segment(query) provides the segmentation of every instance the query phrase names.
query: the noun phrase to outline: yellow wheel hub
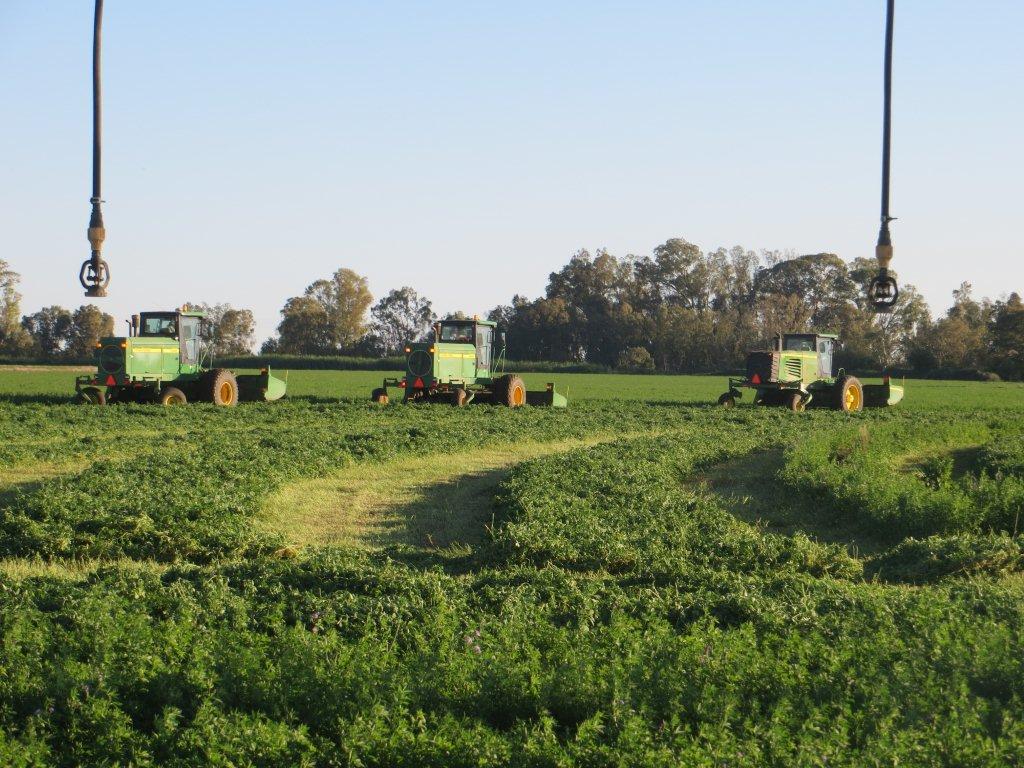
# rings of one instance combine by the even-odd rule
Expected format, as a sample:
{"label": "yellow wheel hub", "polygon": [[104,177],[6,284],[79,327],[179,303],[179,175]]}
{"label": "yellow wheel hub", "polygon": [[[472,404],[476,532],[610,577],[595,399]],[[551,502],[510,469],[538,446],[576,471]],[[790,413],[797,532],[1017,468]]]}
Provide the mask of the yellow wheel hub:
{"label": "yellow wheel hub", "polygon": [[513,389],[512,397],[512,401],[515,406],[520,406],[524,404],[525,400],[525,391],[522,387],[517,387]]}
{"label": "yellow wheel hub", "polygon": [[860,388],[856,386],[849,386],[845,394],[845,407],[847,411],[855,411],[860,410],[862,403],[862,394]]}
{"label": "yellow wheel hub", "polygon": [[222,402],[229,403],[233,400],[233,388],[229,382],[224,382],[220,388],[220,398]]}

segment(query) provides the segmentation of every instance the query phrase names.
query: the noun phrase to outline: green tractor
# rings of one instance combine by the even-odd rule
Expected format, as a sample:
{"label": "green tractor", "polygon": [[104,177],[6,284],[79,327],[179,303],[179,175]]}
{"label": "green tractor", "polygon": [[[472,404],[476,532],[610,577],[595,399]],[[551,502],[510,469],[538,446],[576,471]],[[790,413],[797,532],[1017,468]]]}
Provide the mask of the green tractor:
{"label": "green tractor", "polygon": [[498,333],[496,323],[475,318],[471,320],[449,319],[433,325],[433,340],[407,343],[404,347],[406,370],[403,379],[385,378],[381,387],[373,390],[371,400],[380,404],[389,403],[388,387],[403,389],[403,402],[447,402],[459,407],[473,402],[498,404],[516,408],[527,404],[566,407],[567,397],[557,392],[550,382],[544,391],[528,392],[522,379],[519,375],[504,372],[505,354],[505,333]]}
{"label": "green tractor", "polygon": [[719,404],[726,407],[734,407],[744,388],[754,389],[753,404],[784,406],[794,411],[803,411],[807,406],[824,407],[849,412],[857,412],[866,407],[883,407],[897,404],[903,398],[903,387],[892,384],[888,376],[878,385],[865,385],[842,369],[833,375],[833,355],[839,338],[834,334],[793,333],[777,336],[774,349],[750,351],[746,361],[746,376],[728,379],[728,391],[719,398]]}
{"label": "green tractor", "polygon": [[166,405],[184,404],[190,401],[208,402],[221,406],[235,406],[239,400],[276,400],[285,395],[286,383],[265,368],[259,374],[237,375],[226,369],[212,367],[212,354],[202,343],[200,329],[205,317],[203,312],[189,310],[187,306],[180,310],[160,312],[144,312],[131,318],[129,337],[104,337],[96,344],[97,372],[76,378],[76,391],[79,402],[102,405],[111,402],[154,402]]}

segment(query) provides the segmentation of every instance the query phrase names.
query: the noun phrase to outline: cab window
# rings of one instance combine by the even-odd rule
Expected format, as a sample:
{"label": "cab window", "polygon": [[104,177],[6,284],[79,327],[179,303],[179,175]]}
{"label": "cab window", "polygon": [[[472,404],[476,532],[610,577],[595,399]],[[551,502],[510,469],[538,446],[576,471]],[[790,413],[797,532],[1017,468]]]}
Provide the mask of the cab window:
{"label": "cab window", "polygon": [[178,332],[176,314],[157,314],[151,315],[143,314],[141,320],[140,336],[149,337],[158,337],[177,338]]}
{"label": "cab window", "polygon": [[784,351],[811,352],[815,352],[815,341],[813,337],[809,336],[788,336],[784,338],[783,347]]}
{"label": "cab window", "polygon": [[441,342],[466,343],[473,343],[473,323],[464,323],[442,324],[440,338]]}

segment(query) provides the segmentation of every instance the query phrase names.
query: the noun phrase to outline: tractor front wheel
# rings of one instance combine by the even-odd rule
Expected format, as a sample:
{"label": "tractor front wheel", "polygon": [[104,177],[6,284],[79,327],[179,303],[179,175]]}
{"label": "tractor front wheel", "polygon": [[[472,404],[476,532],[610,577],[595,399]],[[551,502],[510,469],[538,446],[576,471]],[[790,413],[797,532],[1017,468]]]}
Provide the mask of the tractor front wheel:
{"label": "tractor front wheel", "polygon": [[175,387],[167,387],[161,391],[158,397],[158,403],[164,406],[181,405],[187,404],[187,398],[183,391]]}
{"label": "tractor front wheel", "polygon": [[835,391],[836,397],[834,407],[839,410],[846,412],[859,412],[863,409],[864,403],[863,386],[855,376],[843,376],[836,382]]}
{"label": "tractor front wheel", "polygon": [[106,396],[104,391],[97,387],[86,387],[79,391],[77,398],[79,403],[95,405],[106,405]]}
{"label": "tractor front wheel", "polygon": [[803,412],[805,409],[805,402],[801,393],[799,392],[792,392],[785,396],[785,404],[791,411],[798,412]]}
{"label": "tractor front wheel", "polygon": [[205,400],[219,406],[235,406],[238,401],[238,387],[236,378],[230,370],[224,369],[213,369],[206,374],[202,381],[202,392]]}
{"label": "tractor front wheel", "polygon": [[386,405],[389,401],[387,390],[383,388],[375,388],[371,394],[371,401],[380,405]]}
{"label": "tractor front wheel", "polygon": [[508,374],[501,377],[495,382],[493,392],[493,403],[512,407],[520,407],[526,403],[526,391],[524,382],[518,375]]}
{"label": "tractor front wheel", "polygon": [[718,405],[727,408],[732,408],[736,406],[736,401],[734,396],[729,392],[728,392],[721,395],[718,400]]}

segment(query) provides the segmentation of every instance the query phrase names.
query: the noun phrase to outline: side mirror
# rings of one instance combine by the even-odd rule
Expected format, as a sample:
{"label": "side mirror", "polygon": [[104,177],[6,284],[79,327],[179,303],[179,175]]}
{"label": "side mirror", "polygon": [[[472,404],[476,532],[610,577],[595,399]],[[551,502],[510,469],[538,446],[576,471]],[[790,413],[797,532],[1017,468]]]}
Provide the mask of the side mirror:
{"label": "side mirror", "polygon": [[506,334],[503,330],[499,335],[499,340],[502,347],[505,347],[507,342],[506,341]]}

